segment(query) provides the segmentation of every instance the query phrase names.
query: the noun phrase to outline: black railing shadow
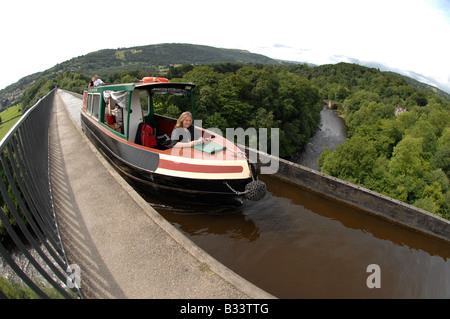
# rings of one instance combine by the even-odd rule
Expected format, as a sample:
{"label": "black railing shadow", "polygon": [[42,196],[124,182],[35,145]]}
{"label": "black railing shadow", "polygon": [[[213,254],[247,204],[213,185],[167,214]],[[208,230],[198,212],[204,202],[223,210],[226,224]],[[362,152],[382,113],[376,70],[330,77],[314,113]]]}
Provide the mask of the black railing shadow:
{"label": "black railing shadow", "polygon": [[[81,267],[82,273],[81,289],[83,297],[99,299],[110,298],[125,298],[125,295],[109,272],[107,266],[103,261],[91,237],[88,230],[76,201],[68,175],[63,155],[60,138],[59,134],[51,134],[49,147],[50,151],[51,175],[51,179],[53,194],[53,199],[63,242],[66,250],[68,259]],[[57,130],[58,122],[54,117],[51,124],[51,130]],[[66,112],[61,107],[60,112]]]}

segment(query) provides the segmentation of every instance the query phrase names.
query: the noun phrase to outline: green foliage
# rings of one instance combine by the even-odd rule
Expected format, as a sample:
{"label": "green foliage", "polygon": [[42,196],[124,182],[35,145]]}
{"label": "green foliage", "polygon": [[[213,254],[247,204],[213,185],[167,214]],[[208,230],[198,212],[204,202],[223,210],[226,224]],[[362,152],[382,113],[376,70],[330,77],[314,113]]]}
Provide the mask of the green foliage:
{"label": "green foliage", "polygon": [[21,104],[14,106],[7,109],[0,113],[0,118],[1,116],[2,121],[0,125],[0,139],[3,138],[19,119],[22,115]]}
{"label": "green foliage", "polygon": [[390,173],[396,176],[414,176],[423,177],[424,171],[428,169],[425,167],[426,163],[423,157],[423,142],[421,138],[412,137],[411,135],[407,135],[406,137],[401,140],[393,150],[393,155],[390,161],[389,165],[389,169]]}
{"label": "green foliage", "polygon": [[367,138],[357,136],[347,140],[347,142],[339,145],[335,151],[328,154],[323,162],[321,169],[324,173],[358,184],[363,185],[366,181],[367,178],[373,175],[372,171],[375,166],[377,155],[376,149]]}
{"label": "green foliage", "polygon": [[[329,95],[329,88],[341,86],[348,88],[350,92],[337,109],[345,118],[348,128],[349,138],[333,152],[325,151],[321,156],[319,164],[323,172],[368,188],[450,219],[449,179],[450,175],[450,103],[439,95],[421,88],[417,89],[408,84],[405,79],[371,69],[343,64],[339,64],[315,71],[309,75],[313,83],[321,83],[321,88],[327,88]],[[395,109],[399,106],[408,110],[396,116]],[[321,73],[325,70],[330,73],[330,78]],[[300,72],[307,72],[303,68]]]}
{"label": "green foliage", "polygon": [[[11,209],[15,210],[23,221],[24,225],[27,225],[28,223],[19,205],[18,200],[15,196],[13,192],[12,187],[14,185],[16,189],[19,189],[17,178],[17,176],[13,175],[14,182],[13,185],[9,184],[4,169],[6,167],[0,166],[0,172],[1,182],[3,182],[4,186],[8,193],[9,198],[5,198],[2,196],[0,196],[0,201],[1,213],[3,213],[11,226],[14,228],[18,227],[17,222],[12,213]],[[11,172],[13,171],[12,165],[14,164],[10,160],[10,156],[8,152],[4,150],[5,161],[7,165],[7,169]],[[3,241],[7,236],[5,227],[0,220],[0,241]],[[19,193],[23,202],[25,202],[23,195],[19,190]],[[7,200],[9,199],[13,206],[11,208],[8,204]]]}
{"label": "green foliage", "polygon": [[0,276],[0,290],[5,294],[8,299],[40,299],[40,297],[31,289],[27,286],[23,286],[18,283],[15,282],[10,279],[6,279]]}
{"label": "green foliage", "polygon": [[26,88],[23,94],[21,103],[23,107],[23,114],[29,108],[34,105],[37,101],[48,93],[57,86],[63,89],[81,94],[83,90],[87,85],[91,78],[81,73],[74,73],[70,71],[65,72],[60,74],[53,81],[47,78],[43,78],[37,81],[32,85]]}
{"label": "green foliage", "polygon": [[381,119],[386,119],[393,118],[394,116],[395,107],[379,102],[372,101],[367,103],[363,103],[358,110],[349,114],[346,119],[346,124],[348,128],[348,132],[349,136],[353,135],[355,130],[361,126],[362,124],[367,125],[372,125],[376,123]]}
{"label": "green foliage", "polygon": [[[182,80],[196,84],[195,92],[196,118],[203,119],[203,127],[208,128],[219,128],[224,135],[226,127],[246,129],[250,127],[258,128],[280,128],[280,157],[289,157],[303,146],[313,134],[320,119],[321,102],[318,89],[309,81],[280,67],[240,65],[239,69],[236,64],[225,64],[222,68],[220,64],[209,66],[198,66],[184,74]],[[183,110],[181,104],[178,109]],[[175,68],[173,72],[177,73]]]}
{"label": "green foliage", "polygon": [[77,93],[82,93],[84,88],[87,87],[88,82],[90,81],[92,77],[86,75],[81,73],[74,73],[70,71],[67,71],[57,76],[55,85],[62,89]]}
{"label": "green foliage", "polygon": [[441,146],[436,152],[434,156],[431,160],[432,168],[439,168],[443,170],[447,176],[450,176],[450,144],[446,144],[446,145]]}
{"label": "green foliage", "polygon": [[108,83],[132,83],[140,81],[143,78],[148,75],[144,72],[146,71],[138,70],[131,70],[127,71],[123,71],[114,73],[109,75],[106,80],[105,82]]}
{"label": "green foliage", "polygon": [[37,81],[26,89],[22,97],[22,102],[23,110],[22,108],[23,114],[30,107],[34,105],[38,100],[44,96],[49,92],[55,87],[55,82],[52,81],[45,78],[43,78]]}
{"label": "green foliage", "polygon": [[[0,290],[5,294],[8,299],[40,299],[40,296],[33,291],[32,289],[25,285],[23,285],[13,281],[11,278],[4,278],[0,275]],[[52,299],[62,299],[61,294],[55,289],[48,284],[38,283],[37,286],[48,296]]]}

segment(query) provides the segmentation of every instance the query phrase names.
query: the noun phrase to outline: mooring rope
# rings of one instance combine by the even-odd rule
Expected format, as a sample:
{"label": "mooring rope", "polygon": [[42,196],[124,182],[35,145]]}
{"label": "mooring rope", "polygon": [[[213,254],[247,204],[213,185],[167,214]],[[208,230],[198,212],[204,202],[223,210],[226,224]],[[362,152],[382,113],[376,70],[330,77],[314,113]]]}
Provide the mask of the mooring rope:
{"label": "mooring rope", "polygon": [[265,196],[267,188],[265,183],[259,180],[254,180],[253,178],[253,181],[249,183],[245,186],[245,191],[243,192],[238,191],[232,188],[226,181],[224,182],[230,190],[234,192],[237,195],[245,195],[246,198],[255,201],[261,200]]}

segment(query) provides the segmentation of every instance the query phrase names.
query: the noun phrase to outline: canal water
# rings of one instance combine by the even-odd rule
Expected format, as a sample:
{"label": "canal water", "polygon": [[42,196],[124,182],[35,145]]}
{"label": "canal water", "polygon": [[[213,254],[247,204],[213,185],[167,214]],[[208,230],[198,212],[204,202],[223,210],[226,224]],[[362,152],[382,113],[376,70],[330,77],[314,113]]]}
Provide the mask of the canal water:
{"label": "canal water", "polygon": [[[262,175],[261,179],[267,184],[269,193],[264,199],[258,202],[247,202],[239,209],[222,210],[209,208],[170,206],[147,199],[160,214],[195,243],[219,261],[246,279],[279,298],[450,298],[450,245],[441,241],[393,224],[350,207],[312,193],[275,177]],[[368,288],[367,281],[372,272],[368,272],[368,266],[373,264],[379,265],[380,288]]]}
{"label": "canal water", "polygon": [[[268,193],[264,199],[258,202],[247,201],[240,209],[211,208],[198,206],[174,206],[147,198],[153,207],[173,225],[200,247],[235,272],[256,285],[279,298],[450,298],[450,244],[441,241],[378,218],[357,209],[310,192],[298,186],[270,175],[260,175],[260,179],[267,183]],[[304,151],[297,159],[300,164],[318,170],[317,159],[325,146],[334,149],[345,140],[345,128],[341,120],[330,110],[324,108],[318,131]],[[381,288],[371,288],[372,278],[375,274],[371,268],[373,264],[379,266],[378,277]]]}

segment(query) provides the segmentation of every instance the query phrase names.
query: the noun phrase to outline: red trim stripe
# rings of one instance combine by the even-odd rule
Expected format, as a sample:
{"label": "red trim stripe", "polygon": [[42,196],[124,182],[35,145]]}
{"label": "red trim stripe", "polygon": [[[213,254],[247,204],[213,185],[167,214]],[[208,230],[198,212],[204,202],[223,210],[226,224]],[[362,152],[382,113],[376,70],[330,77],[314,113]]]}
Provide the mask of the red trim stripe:
{"label": "red trim stripe", "polygon": [[236,173],[243,173],[243,166],[235,166],[203,165],[175,162],[167,160],[160,159],[158,168],[171,170],[178,171],[183,171],[195,173],[213,173],[217,174]]}

